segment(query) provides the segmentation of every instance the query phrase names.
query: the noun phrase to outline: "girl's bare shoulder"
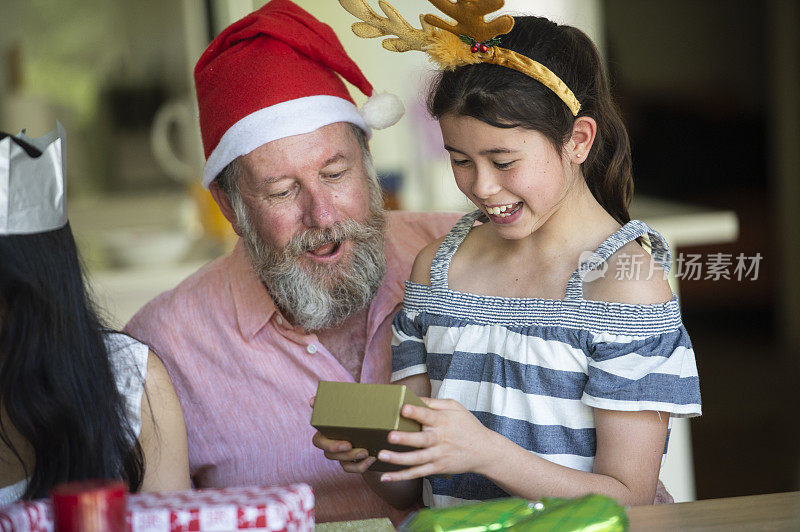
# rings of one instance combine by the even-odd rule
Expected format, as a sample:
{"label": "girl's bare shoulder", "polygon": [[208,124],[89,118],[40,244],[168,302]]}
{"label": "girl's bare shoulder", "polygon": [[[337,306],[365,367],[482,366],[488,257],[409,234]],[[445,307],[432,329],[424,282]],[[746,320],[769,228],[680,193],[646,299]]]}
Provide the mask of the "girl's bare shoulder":
{"label": "girl's bare shoulder", "polygon": [[625,244],[606,261],[608,266],[603,275],[594,280],[584,283],[583,289],[584,299],[590,300],[614,302],[633,304],[652,304],[668,302],[672,299],[673,295],[664,271],[652,258],[650,254],[635,241]]}
{"label": "girl's bare shoulder", "polygon": [[446,235],[435,240],[423,248],[418,254],[413,264],[410,279],[414,283],[430,285],[430,272],[433,260]]}

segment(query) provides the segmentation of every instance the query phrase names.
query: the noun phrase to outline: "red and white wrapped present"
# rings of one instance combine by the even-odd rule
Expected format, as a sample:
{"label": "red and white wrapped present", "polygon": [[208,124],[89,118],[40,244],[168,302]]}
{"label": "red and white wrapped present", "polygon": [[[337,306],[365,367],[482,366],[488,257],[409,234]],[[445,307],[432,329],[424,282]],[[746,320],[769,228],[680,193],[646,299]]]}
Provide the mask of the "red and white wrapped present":
{"label": "red and white wrapped present", "polygon": [[21,502],[0,507],[0,531],[4,532],[19,531],[44,532],[52,532],[54,528],[53,524],[54,522],[52,505],[49,499],[42,500]]}
{"label": "red and white wrapped present", "polygon": [[[247,530],[253,532],[312,532],[314,528],[314,497],[311,488],[305,484],[296,484],[285,487],[244,487],[153,493],[132,494],[128,496],[126,521],[130,532],[191,532]],[[53,514],[50,499],[17,503],[0,508],[0,532],[20,531],[53,532]]]}

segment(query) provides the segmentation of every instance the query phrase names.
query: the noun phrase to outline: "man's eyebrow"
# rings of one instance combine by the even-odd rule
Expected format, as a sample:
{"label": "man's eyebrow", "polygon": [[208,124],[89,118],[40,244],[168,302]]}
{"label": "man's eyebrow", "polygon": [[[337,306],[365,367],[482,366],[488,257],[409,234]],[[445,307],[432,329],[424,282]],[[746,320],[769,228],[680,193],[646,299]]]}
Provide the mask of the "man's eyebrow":
{"label": "man's eyebrow", "polygon": [[327,167],[328,166],[343,159],[346,159],[345,155],[341,152],[339,152],[325,161],[322,165],[321,168]]}
{"label": "man's eyebrow", "polygon": [[260,193],[265,192],[268,187],[273,184],[289,177],[286,175],[278,175],[276,176],[267,176],[260,180],[256,185],[256,190]]}
{"label": "man's eyebrow", "polygon": [[[499,147],[480,151],[478,155],[499,154],[503,154],[516,153],[516,150],[512,150],[507,148]],[[444,145],[445,150],[459,153],[464,154],[464,152],[450,146]]]}
{"label": "man's eyebrow", "polygon": [[276,175],[272,176],[266,176],[262,179],[260,180],[259,184],[263,186],[263,185],[267,185],[272,184],[281,180],[290,177],[287,175]]}

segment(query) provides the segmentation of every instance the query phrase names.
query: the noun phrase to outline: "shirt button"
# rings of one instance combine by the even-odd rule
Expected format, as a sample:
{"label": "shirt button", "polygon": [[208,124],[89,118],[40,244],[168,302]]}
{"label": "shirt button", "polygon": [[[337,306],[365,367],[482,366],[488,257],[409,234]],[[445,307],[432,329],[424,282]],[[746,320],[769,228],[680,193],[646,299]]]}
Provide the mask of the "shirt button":
{"label": "shirt button", "polygon": [[309,345],[308,345],[306,349],[309,354],[313,354],[316,353],[317,349],[317,348],[315,345],[311,344]]}
{"label": "shirt button", "polygon": [[277,316],[276,319],[276,321],[278,325],[282,325],[283,324],[283,320],[281,316]]}

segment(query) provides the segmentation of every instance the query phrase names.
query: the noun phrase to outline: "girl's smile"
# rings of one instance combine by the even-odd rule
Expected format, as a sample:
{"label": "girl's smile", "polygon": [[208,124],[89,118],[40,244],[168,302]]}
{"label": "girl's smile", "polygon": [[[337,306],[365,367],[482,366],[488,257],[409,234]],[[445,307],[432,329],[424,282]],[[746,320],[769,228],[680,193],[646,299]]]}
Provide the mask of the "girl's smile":
{"label": "girl's smile", "polygon": [[523,202],[519,202],[497,206],[483,206],[484,211],[492,222],[502,224],[512,223],[518,219],[521,213]]}
{"label": "girl's smile", "polygon": [[575,184],[581,182],[580,167],[571,165],[568,157],[563,157],[547,138],[539,132],[518,127],[501,128],[493,126],[469,116],[453,114],[446,114],[439,119],[446,150],[450,153],[453,172],[458,187],[473,203],[487,215],[492,225],[505,240],[517,240],[527,237],[542,226],[568,202]]}

